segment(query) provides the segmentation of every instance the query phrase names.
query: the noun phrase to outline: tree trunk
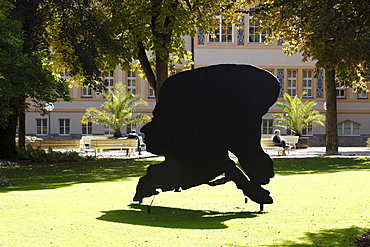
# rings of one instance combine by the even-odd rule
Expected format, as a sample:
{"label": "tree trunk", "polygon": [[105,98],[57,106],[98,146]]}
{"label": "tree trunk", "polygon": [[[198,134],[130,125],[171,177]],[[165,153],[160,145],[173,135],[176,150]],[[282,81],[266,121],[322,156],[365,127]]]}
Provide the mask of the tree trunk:
{"label": "tree trunk", "polygon": [[16,148],[16,143],[15,139],[17,122],[17,118],[16,114],[13,114],[8,117],[9,122],[7,126],[5,128],[1,127],[0,128],[0,137],[1,135],[0,142],[0,158],[15,158],[17,155]]}
{"label": "tree trunk", "polygon": [[157,83],[155,75],[148,59],[146,51],[144,46],[142,42],[137,42],[138,50],[139,50],[138,55],[139,60],[143,69],[143,71],[151,87],[156,91],[156,85]]}
{"label": "tree trunk", "polygon": [[157,77],[155,93],[156,95],[156,100],[158,103],[159,97],[159,93],[163,84],[168,77],[168,65],[167,63],[169,59],[168,55],[166,54],[163,55],[162,52],[157,51],[156,54],[156,61]]}
{"label": "tree trunk", "polygon": [[326,114],[326,155],[333,155],[338,154],[338,145],[337,122],[337,108],[336,91],[335,74],[334,70],[325,69],[325,83],[326,105],[326,109],[327,107]]}
{"label": "tree trunk", "polygon": [[26,133],[25,129],[26,123],[25,124],[26,119],[25,110],[24,107],[22,110],[21,108],[19,113],[18,130],[18,147],[21,148],[25,148],[25,137]]}
{"label": "tree trunk", "polygon": [[116,129],[118,130],[115,130],[114,135],[113,135],[115,138],[122,137],[122,134],[120,129]]}

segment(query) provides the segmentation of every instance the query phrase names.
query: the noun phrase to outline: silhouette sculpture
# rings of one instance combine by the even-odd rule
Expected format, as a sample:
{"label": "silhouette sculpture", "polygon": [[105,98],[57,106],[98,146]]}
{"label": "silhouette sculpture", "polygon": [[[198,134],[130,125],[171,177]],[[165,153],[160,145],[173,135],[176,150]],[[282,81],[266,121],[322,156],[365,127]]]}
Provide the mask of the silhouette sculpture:
{"label": "silhouette sculpture", "polygon": [[[261,186],[267,184],[274,175],[272,159],[262,150],[260,143],[262,117],[274,103],[277,99],[280,87],[276,77],[269,72],[249,65],[216,65],[183,72],[175,75],[167,79],[160,92],[159,100],[153,112],[153,120],[140,129],[145,135],[145,141],[148,151],[152,153],[165,156],[165,162],[148,166],[146,175],[140,178],[136,189],[136,193],[133,200],[141,203],[143,198],[158,194],[157,188],[163,191],[179,191],[203,184],[217,185],[232,181],[242,190],[245,196],[262,205],[274,202],[268,191]],[[229,158],[228,151],[236,155],[242,168],[241,169]],[[222,174],[226,175],[219,179],[215,179]]]}

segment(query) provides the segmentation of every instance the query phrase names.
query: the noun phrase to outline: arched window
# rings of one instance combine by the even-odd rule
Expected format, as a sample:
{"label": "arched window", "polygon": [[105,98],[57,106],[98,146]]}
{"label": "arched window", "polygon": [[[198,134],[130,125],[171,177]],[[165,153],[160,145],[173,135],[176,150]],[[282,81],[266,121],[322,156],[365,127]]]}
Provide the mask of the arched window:
{"label": "arched window", "polygon": [[337,128],[338,126],[338,135],[341,136],[359,136],[360,134],[360,124],[349,120],[348,120],[338,123]]}

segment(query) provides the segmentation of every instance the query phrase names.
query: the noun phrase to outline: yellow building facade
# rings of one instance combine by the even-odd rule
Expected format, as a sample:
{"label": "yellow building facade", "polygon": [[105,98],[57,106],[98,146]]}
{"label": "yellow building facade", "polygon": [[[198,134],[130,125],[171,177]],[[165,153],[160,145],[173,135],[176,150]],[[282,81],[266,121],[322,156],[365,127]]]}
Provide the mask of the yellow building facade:
{"label": "yellow building facade", "polygon": [[[314,109],[325,115],[325,105],[324,74],[322,70],[316,77],[314,71],[315,61],[302,63],[300,55],[288,56],[284,54],[282,43],[280,40],[268,44],[264,44],[266,32],[261,32],[253,21],[252,16],[244,15],[241,21],[242,28],[238,29],[234,26],[225,24],[220,17],[220,28],[216,30],[214,34],[205,34],[199,29],[195,38],[186,37],[186,48],[193,52],[194,68],[217,64],[250,64],[268,70],[276,76],[280,84],[281,89],[278,101],[283,101],[283,96],[286,92],[292,96],[299,95],[305,90],[306,94],[303,100],[315,100],[317,104]],[[102,95],[89,88],[73,87],[70,94],[74,99],[73,103],[63,102],[56,102],[50,117],[50,124],[47,116],[42,116],[32,108],[26,115],[26,134],[47,139],[47,127],[50,125],[52,139],[74,139],[79,138],[83,135],[111,135],[112,131],[108,128],[91,124],[83,125],[80,121],[87,108],[94,107],[99,108],[105,100]],[[340,146],[365,145],[366,138],[370,136],[370,102],[368,92],[355,93],[350,89],[342,89],[338,83],[337,93],[338,115],[338,133]],[[116,82],[122,82],[127,85],[127,89],[139,94],[150,104],[146,107],[139,107],[136,111],[150,115],[155,106],[154,93],[147,82],[138,76],[139,72],[123,71],[118,66],[114,71],[110,71],[105,77],[108,87],[112,87]],[[325,126],[313,126],[304,131],[304,135],[309,137],[309,146],[325,145]],[[283,112],[274,105],[264,117],[261,129],[263,134],[272,134],[274,122],[271,114]],[[140,127],[129,126],[122,130],[123,134],[130,132],[133,127],[140,133]],[[293,134],[288,131],[282,130],[283,134]],[[231,122],[230,129],[224,131],[229,131],[233,127]]]}

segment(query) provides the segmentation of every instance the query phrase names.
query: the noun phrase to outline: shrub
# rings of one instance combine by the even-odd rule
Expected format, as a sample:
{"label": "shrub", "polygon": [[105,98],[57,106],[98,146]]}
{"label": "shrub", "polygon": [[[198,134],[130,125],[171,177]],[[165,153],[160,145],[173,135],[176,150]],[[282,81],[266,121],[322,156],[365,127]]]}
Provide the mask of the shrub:
{"label": "shrub", "polygon": [[18,158],[18,159],[23,160],[28,160],[34,162],[42,163],[63,162],[75,162],[88,159],[93,159],[93,158],[89,156],[89,157],[80,156],[77,152],[70,151],[64,152],[60,152],[54,151],[50,148],[47,152],[38,148],[37,149],[33,149],[33,147],[29,144],[28,144],[25,149],[21,148],[17,148]]}
{"label": "shrub", "polygon": [[359,247],[370,247],[370,231],[366,233],[360,237],[356,240],[355,245]]}

